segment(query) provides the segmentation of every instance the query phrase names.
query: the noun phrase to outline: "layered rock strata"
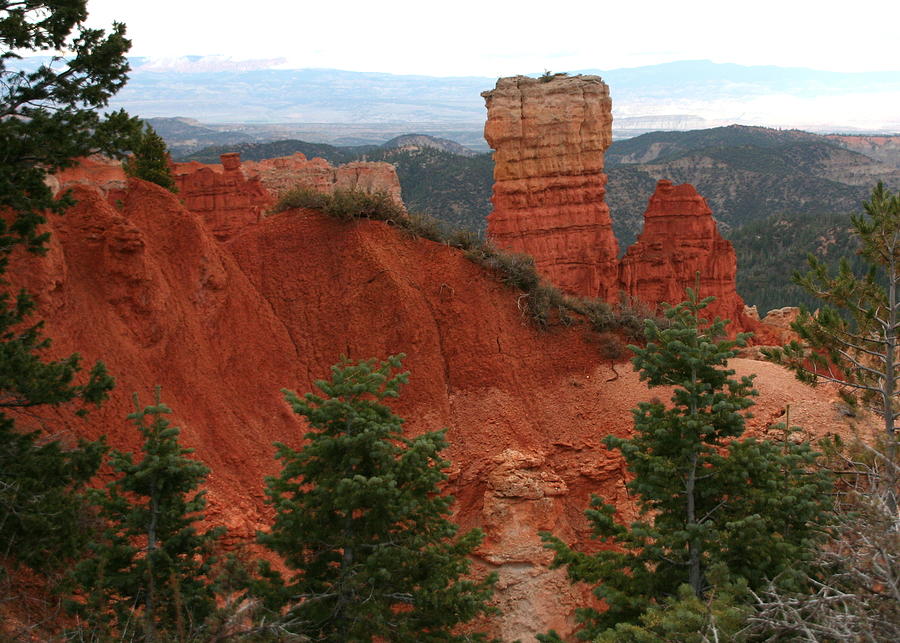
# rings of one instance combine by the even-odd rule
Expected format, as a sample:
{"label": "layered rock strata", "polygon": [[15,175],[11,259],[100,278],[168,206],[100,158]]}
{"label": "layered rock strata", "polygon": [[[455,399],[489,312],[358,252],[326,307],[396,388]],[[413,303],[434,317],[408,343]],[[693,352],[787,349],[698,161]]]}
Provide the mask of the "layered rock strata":
{"label": "layered rock strata", "polygon": [[308,159],[303,153],[296,153],[291,156],[264,160],[257,162],[247,161],[242,164],[243,171],[248,178],[258,177],[269,193],[277,198],[289,190],[299,186],[331,194],[335,189],[356,190],[371,194],[380,192],[390,195],[397,203],[402,204],[400,183],[394,166],[388,163],[359,161],[337,166],[333,166],[321,158]]}
{"label": "layered rock strata", "polygon": [[247,178],[241,167],[240,155],[235,152],[220,155],[221,171],[214,167],[196,163],[174,164],[174,172],[179,195],[187,209],[202,217],[216,238],[222,241],[229,239],[248,226],[259,222],[265,209],[273,203],[273,199],[263,186],[258,177]]}
{"label": "layered rock strata", "polygon": [[488,218],[488,235],[500,248],[532,255],[540,272],[552,282],[570,293],[609,299],[615,297],[618,245],[612,232],[609,209],[604,200],[606,177],[604,173],[604,153],[612,141],[611,103],[608,87],[598,76],[579,76],[537,79],[521,76],[499,79],[495,89],[482,93],[489,113],[483,134],[494,151],[493,211]]}
{"label": "layered rock strata", "polygon": [[712,295],[716,298],[706,312],[710,318],[717,316],[732,320],[732,330],[750,330],[754,321],[745,315],[745,305],[736,291],[737,262],[733,247],[719,232],[711,210],[703,197],[689,184],[673,185],[669,180],[660,180],[644,214],[644,227],[636,242],[629,247],[619,266],[619,288],[636,299],[655,306],[665,302],[673,305],[684,300],[686,287],[696,287],[699,273],[699,296],[704,297]]}
{"label": "layered rock strata", "polygon": [[177,186],[187,208],[202,217],[219,240],[229,239],[245,228],[259,221],[267,209],[289,190],[299,187],[330,194],[336,189],[357,190],[368,193],[384,192],[402,204],[399,180],[393,166],[387,163],[355,162],[334,167],[322,158],[308,159],[302,154],[259,161],[242,162],[238,153],[221,154],[221,165],[207,165],[196,162],[173,164]]}

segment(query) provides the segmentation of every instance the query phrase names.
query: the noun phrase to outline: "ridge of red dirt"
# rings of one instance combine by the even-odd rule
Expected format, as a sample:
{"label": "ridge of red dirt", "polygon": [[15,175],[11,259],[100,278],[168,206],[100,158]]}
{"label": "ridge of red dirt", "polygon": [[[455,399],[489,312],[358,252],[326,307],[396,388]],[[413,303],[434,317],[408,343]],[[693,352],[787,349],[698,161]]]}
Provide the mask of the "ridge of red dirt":
{"label": "ridge of red dirt", "polygon": [[[535,633],[554,628],[564,636],[574,630],[573,608],[587,600],[586,588],[569,586],[562,571],[547,568],[552,555],[542,548],[536,532],[546,528],[569,542],[589,543],[583,512],[593,492],[616,504],[625,519],[633,515],[621,459],[600,443],[605,434],[627,435],[632,425],[630,410],[638,402],[665,393],[647,390],[630,368],[620,365],[618,380],[586,337],[584,327],[534,329],[517,308],[517,295],[451,247],[411,237],[378,221],[337,222],[313,211],[293,210],[265,218],[223,243],[170,192],[131,178],[116,208],[95,188],[74,186],[78,204],[63,217],[52,217],[50,251],[44,258],[18,256],[9,274],[13,283],[34,293],[56,356],[80,352],[88,364],[101,358],[118,381],[110,401],[83,421],[55,412],[43,417],[47,430],[96,437],[105,433],[114,447],[137,449],[138,433],[125,420],[134,390],[148,404],[153,386],[158,384],[187,445],[210,467],[208,520],[228,526],[233,540],[249,540],[271,515],[263,502],[263,476],[277,472],[272,442],[300,445],[304,428],[278,392],[285,387],[304,393],[343,355],[355,359],[405,353],[411,380],[394,406],[412,435],[447,426],[451,467],[448,491],[456,497],[456,520],[464,527],[481,526],[487,535],[476,562],[480,568],[499,571],[497,604],[504,612],[489,623],[494,636],[532,641]],[[811,389],[775,365],[735,359],[739,374],[756,371],[761,395],[750,428],[761,433],[791,405],[792,422],[820,433],[852,430],[836,408],[831,389]]]}

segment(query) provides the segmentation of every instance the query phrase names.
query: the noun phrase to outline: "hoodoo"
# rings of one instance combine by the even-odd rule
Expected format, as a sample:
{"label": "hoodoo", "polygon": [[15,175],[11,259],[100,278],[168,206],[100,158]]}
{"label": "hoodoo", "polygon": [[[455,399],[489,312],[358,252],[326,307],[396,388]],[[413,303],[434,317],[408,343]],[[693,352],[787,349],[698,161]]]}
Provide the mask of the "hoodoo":
{"label": "hoodoo", "polygon": [[215,171],[211,166],[195,163],[175,165],[176,185],[187,209],[203,217],[215,237],[220,240],[227,240],[248,226],[258,222],[267,206],[273,202],[258,178],[248,179],[242,171],[240,156],[237,152],[220,155],[222,172]]}
{"label": "hoodoo", "polygon": [[685,299],[685,288],[694,286],[698,271],[700,275],[699,293],[702,297],[713,295],[716,299],[707,311],[709,315],[732,320],[732,328],[736,330],[749,329],[750,319],[744,315],[744,303],[736,291],[737,257],[730,242],[721,236],[706,200],[689,184],[673,185],[670,181],[660,180],[644,214],[644,227],[636,242],[630,246],[622,259],[619,271],[621,290],[638,299],[652,305],[665,302],[673,305]]}
{"label": "hoodoo", "polygon": [[489,115],[483,134],[494,151],[493,211],[488,218],[488,235],[500,248],[532,255],[540,272],[554,284],[573,294],[611,299],[617,295],[617,243],[612,231],[609,209],[605,201],[604,153],[612,141],[611,101],[608,86],[597,76],[580,75],[571,77],[560,75],[535,79],[522,76],[499,79],[494,89],[483,93]]}

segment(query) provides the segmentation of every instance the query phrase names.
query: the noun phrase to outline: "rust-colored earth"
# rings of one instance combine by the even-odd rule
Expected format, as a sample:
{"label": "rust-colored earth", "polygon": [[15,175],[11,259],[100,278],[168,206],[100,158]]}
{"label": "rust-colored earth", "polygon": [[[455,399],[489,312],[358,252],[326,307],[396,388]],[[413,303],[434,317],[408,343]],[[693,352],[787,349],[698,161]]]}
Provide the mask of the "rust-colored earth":
{"label": "rust-colored earth", "polygon": [[[218,242],[200,217],[184,209],[175,194],[132,178],[115,206],[92,187],[75,187],[77,206],[51,222],[51,250],[46,258],[19,258],[9,273],[14,283],[35,292],[55,356],[80,351],[88,364],[101,358],[119,383],[109,402],[82,422],[62,413],[43,417],[47,429],[94,437],[105,433],[114,447],[136,449],[139,435],[125,420],[135,390],[149,403],[152,387],[159,384],[187,443],[213,471],[209,479],[210,521],[228,526],[231,540],[249,540],[271,517],[263,502],[263,476],[276,472],[273,441],[299,445],[304,429],[279,392],[284,386],[305,393],[343,354],[355,359],[405,352],[411,380],[395,407],[413,434],[448,426],[451,492],[456,496],[456,520],[465,527],[482,526],[487,536],[476,563],[501,574],[496,602],[504,613],[490,622],[491,632],[505,640],[533,641],[535,633],[554,628],[564,635],[573,631],[572,609],[587,598],[584,588],[571,588],[559,570],[548,570],[549,555],[540,545],[537,530],[546,529],[571,542],[589,543],[583,513],[592,492],[616,503],[625,518],[633,513],[620,458],[600,444],[605,434],[627,435],[632,425],[630,410],[639,401],[666,394],[647,390],[627,364],[618,364],[618,380],[582,327],[535,330],[517,307],[517,295],[451,247],[407,236],[381,222],[340,223],[310,211],[287,211],[246,227],[227,242]],[[839,412],[833,390],[808,388],[778,366],[739,358],[733,362],[738,374],[757,373],[760,396],[751,430],[762,433],[791,405],[791,420],[815,434],[856,430]]]}

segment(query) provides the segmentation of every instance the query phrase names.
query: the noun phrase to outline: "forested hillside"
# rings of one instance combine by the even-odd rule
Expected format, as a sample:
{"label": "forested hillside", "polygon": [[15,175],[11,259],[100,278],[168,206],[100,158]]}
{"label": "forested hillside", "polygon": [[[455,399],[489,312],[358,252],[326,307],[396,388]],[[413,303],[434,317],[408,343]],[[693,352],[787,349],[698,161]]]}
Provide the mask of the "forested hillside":
{"label": "forested hillside", "polygon": [[726,235],[734,245],[738,258],[737,289],[746,302],[757,306],[761,313],[773,308],[804,305],[813,310],[821,304],[789,280],[795,271],[807,272],[808,268],[807,255],[813,254],[833,267],[843,258],[848,258],[852,265],[859,263],[857,256],[858,242],[851,234],[850,217],[844,213],[833,214],[779,214],[733,229]]}

